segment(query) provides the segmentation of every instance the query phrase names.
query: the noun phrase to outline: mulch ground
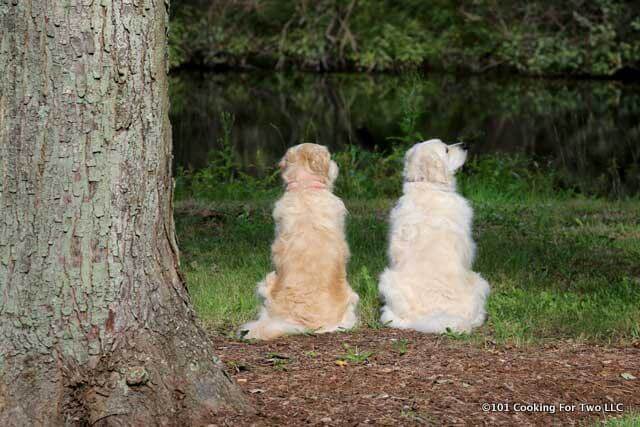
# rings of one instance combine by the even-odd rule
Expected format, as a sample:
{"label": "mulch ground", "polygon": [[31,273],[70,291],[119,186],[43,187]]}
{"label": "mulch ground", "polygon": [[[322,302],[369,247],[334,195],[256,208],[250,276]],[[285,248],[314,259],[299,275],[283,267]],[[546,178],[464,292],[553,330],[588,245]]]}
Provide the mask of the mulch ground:
{"label": "mulch ground", "polygon": [[288,337],[270,342],[246,343],[213,336],[218,354],[256,409],[256,414],[245,415],[222,413],[210,423],[218,426],[259,425],[465,425],[589,425],[602,419],[622,415],[615,410],[640,411],[640,348],[632,347],[618,348],[559,342],[549,345],[521,348],[488,345],[484,347],[443,337],[389,329],[340,334]]}

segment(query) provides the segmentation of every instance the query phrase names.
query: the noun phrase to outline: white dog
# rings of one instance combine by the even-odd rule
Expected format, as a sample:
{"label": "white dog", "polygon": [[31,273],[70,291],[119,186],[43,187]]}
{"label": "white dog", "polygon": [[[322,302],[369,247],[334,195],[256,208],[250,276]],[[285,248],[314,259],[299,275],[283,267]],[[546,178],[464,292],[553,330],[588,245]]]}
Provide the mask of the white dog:
{"label": "white dog", "polygon": [[391,213],[391,226],[389,251],[390,265],[380,276],[379,290],[385,302],[382,312],[381,321],[393,327],[436,333],[444,332],[448,328],[455,331],[467,332],[483,323],[485,319],[485,301],[490,289],[488,283],[478,274],[471,270],[475,249],[471,228],[473,212],[467,201],[456,192],[455,172],[464,164],[467,152],[458,144],[448,146],[438,139],[415,144],[405,155],[403,195]]}
{"label": "white dog", "polygon": [[299,333],[310,330],[320,333],[352,328],[357,322],[355,310],[359,297],[349,286],[346,277],[346,267],[349,256],[349,251],[344,232],[346,209],[342,201],[330,191],[338,174],[338,167],[331,159],[326,147],[309,143],[297,145],[289,149],[280,163],[283,180],[287,187],[283,197],[276,202],[273,214],[276,225],[276,237],[272,247],[272,258],[275,269],[258,286],[258,294],[265,300],[258,319],[241,327],[240,332],[245,338],[268,340],[286,334]]}

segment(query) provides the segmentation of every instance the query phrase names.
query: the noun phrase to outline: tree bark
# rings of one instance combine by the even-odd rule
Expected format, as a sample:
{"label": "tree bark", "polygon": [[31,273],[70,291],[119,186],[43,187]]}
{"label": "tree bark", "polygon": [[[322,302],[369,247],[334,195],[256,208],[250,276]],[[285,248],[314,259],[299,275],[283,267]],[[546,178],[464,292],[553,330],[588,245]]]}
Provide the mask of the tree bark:
{"label": "tree bark", "polygon": [[205,423],[207,416],[225,407],[247,409],[243,396],[225,374],[205,333],[198,327],[181,274],[172,213],[171,133],[168,115],[166,40],[168,0],[0,0],[0,425],[184,425]]}

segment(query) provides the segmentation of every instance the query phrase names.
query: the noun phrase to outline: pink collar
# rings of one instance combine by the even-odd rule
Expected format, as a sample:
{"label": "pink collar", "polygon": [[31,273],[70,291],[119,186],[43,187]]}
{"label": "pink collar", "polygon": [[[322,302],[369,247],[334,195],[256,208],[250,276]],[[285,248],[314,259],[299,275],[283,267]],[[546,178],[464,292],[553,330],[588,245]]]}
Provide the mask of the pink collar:
{"label": "pink collar", "polygon": [[324,180],[318,175],[309,172],[303,169],[297,169],[292,174],[285,176],[286,190],[289,191],[297,191],[310,189],[317,190],[326,190],[328,187]]}
{"label": "pink collar", "polygon": [[325,190],[329,187],[323,182],[316,179],[312,180],[291,181],[287,183],[286,191],[294,191],[310,189],[319,190]]}

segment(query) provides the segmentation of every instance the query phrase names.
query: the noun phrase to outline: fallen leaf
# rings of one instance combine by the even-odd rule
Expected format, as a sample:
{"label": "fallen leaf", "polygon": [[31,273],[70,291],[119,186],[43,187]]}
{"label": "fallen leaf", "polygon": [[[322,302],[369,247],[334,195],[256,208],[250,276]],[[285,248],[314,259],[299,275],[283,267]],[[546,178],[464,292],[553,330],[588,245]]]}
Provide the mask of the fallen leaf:
{"label": "fallen leaf", "polygon": [[342,360],[337,360],[336,359],[335,364],[341,367],[347,366],[349,364],[346,361]]}
{"label": "fallen leaf", "polygon": [[277,360],[275,359],[282,360],[287,360],[291,358],[287,355],[275,353],[268,353],[266,357],[267,357],[267,360]]}
{"label": "fallen leaf", "polygon": [[626,380],[635,380],[636,378],[635,376],[630,373],[626,372],[621,374],[621,377]]}

